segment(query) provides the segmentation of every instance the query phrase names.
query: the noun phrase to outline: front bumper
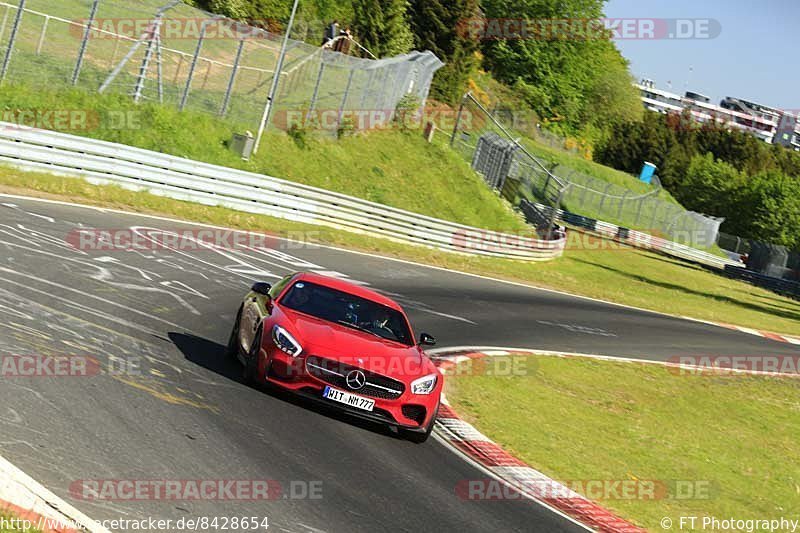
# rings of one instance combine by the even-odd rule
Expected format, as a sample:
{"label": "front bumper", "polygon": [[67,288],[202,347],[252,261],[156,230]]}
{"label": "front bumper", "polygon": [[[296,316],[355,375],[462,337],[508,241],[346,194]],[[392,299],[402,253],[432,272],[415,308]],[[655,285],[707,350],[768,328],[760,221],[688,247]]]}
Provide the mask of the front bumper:
{"label": "front bumper", "polygon": [[[425,432],[436,412],[439,402],[442,383],[437,384],[437,389],[429,395],[414,395],[407,386],[401,395],[394,399],[381,398],[373,395],[359,393],[313,375],[307,371],[305,363],[307,356],[303,355],[295,358],[277,349],[265,346],[262,355],[266,352],[264,361],[259,363],[259,375],[264,381],[290,391],[300,396],[350,414],[359,418],[392,426],[414,432]],[[324,398],[322,394],[326,385],[371,399],[375,402],[373,411],[366,411]]]}

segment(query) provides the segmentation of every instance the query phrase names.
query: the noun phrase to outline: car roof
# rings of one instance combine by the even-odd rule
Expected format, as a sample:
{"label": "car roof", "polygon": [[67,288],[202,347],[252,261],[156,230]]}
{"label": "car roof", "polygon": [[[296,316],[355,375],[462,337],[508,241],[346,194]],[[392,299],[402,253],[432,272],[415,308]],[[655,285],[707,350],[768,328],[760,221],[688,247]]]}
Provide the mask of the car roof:
{"label": "car roof", "polygon": [[377,292],[357,284],[342,279],[309,272],[302,272],[295,275],[294,281],[303,280],[330,288],[335,289],[379,303],[401,312],[404,312],[400,305],[393,300]]}

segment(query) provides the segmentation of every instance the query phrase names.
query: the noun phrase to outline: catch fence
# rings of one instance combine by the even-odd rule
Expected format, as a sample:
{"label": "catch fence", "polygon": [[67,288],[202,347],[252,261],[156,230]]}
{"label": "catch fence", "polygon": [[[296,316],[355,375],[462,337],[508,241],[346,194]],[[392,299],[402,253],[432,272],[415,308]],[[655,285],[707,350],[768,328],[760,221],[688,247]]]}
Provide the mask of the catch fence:
{"label": "catch fence", "polygon": [[[156,102],[226,118],[242,129],[256,130],[260,124],[280,53],[283,36],[269,29],[275,21],[264,21],[261,28],[202,11],[179,1],[151,0],[128,2],[117,0],[11,0],[0,2],[0,80],[50,88],[80,87],[87,90],[128,95],[138,102]],[[424,103],[435,71],[443,64],[432,52],[416,52],[380,60],[347,55],[336,50],[359,47],[343,36],[323,47],[290,38],[268,127],[282,129],[314,125],[314,129],[335,133],[343,127],[358,127],[357,121],[368,111],[391,116],[401,99],[409,93]],[[312,39],[317,30],[299,26],[299,33]],[[339,39],[347,39],[348,46],[337,46]],[[319,43],[323,39],[320,24]]]}

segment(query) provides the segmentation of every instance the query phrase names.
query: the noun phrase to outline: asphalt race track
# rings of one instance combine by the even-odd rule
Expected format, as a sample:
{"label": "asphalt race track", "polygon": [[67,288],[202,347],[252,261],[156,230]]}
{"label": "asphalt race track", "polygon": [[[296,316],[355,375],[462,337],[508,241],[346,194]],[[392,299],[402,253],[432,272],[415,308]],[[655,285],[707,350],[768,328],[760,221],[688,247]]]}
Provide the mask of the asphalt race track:
{"label": "asphalt race track", "polygon": [[[240,369],[224,360],[223,351],[238,303],[254,278],[272,282],[292,271],[307,270],[345,276],[394,296],[408,311],[417,331],[436,335],[439,346],[481,345],[523,347],[661,359],[684,354],[709,355],[798,354],[793,346],[708,325],[511,284],[337,250],[282,245],[280,250],[232,251],[83,252],[66,244],[67,234],[80,227],[114,229],[137,227],[177,230],[196,226],[94,209],[0,196],[0,354],[83,354],[97,358],[103,367],[121,370],[91,377],[0,378],[0,454],[92,518],[161,518],[243,516],[269,517],[271,531],[552,531],[581,529],[544,507],[525,501],[463,501],[454,493],[458,481],[486,477],[433,439],[419,446],[397,438],[386,430],[345,418],[284,396],[251,389],[239,382]],[[277,479],[289,497],[268,502],[226,501],[84,501],[70,496],[69,486],[80,479],[116,479],[236,480]],[[321,482],[321,498],[303,498],[306,482]]]}

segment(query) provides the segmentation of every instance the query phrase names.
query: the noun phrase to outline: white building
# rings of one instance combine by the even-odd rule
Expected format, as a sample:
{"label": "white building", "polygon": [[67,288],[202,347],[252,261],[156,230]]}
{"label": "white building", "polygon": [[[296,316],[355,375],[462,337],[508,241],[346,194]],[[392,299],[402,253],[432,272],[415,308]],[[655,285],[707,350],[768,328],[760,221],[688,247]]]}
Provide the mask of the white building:
{"label": "white building", "polygon": [[635,85],[641,91],[641,98],[645,107],[650,110],[661,113],[681,113],[685,110],[689,111],[694,121],[702,123],[716,122],[728,128],[741,130],[751,134],[768,143],[772,143],[777,133],[779,125],[784,114],[779,110],[739,99],[727,97],[718,105],[712,104],[709,98],[698,93],[687,91],[684,96],[656,88],[653,81],[646,79]]}
{"label": "white building", "polygon": [[774,141],[776,143],[800,152],[800,115],[796,115],[791,113],[784,113],[779,123]]}

